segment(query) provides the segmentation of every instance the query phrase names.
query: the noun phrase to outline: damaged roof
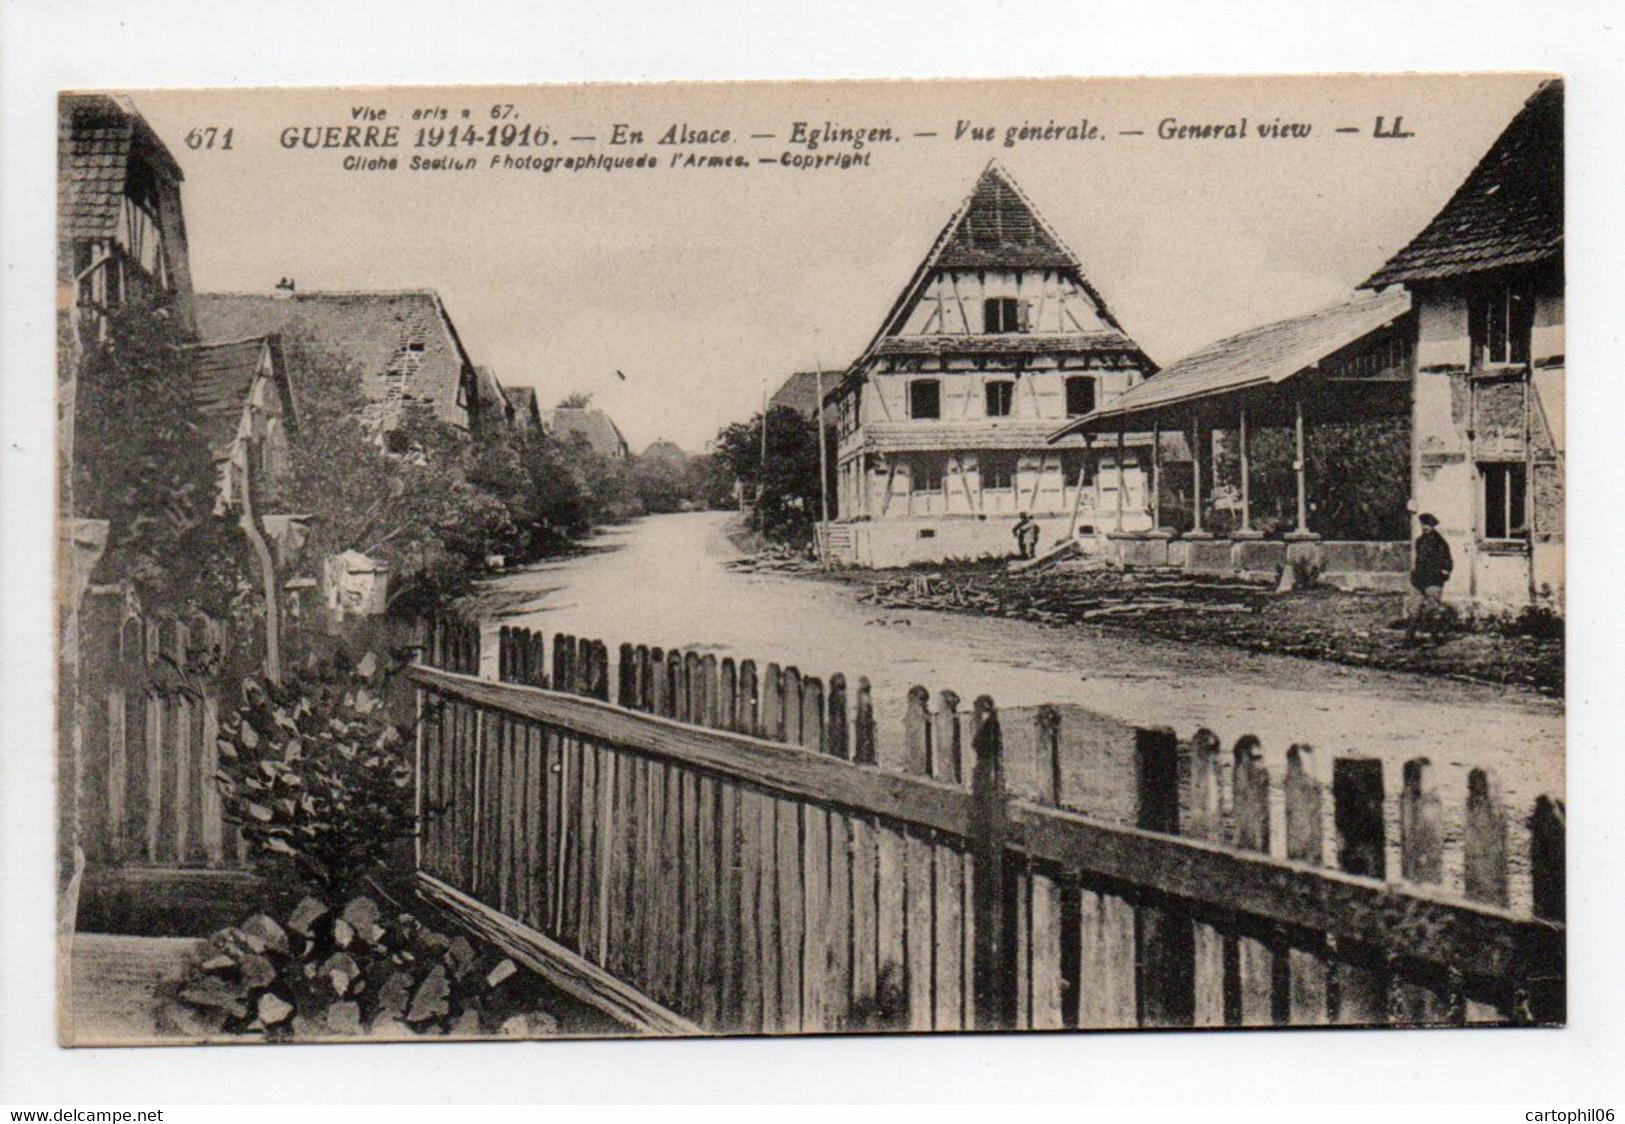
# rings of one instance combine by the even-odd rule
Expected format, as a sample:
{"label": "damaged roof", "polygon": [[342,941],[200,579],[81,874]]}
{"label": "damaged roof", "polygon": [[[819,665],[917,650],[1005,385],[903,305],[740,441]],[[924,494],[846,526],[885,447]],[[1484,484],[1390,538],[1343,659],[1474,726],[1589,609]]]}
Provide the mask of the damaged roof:
{"label": "damaged roof", "polygon": [[195,346],[196,364],[193,374],[193,398],[204,418],[205,435],[216,459],[229,455],[257,377],[263,369],[274,380],[283,416],[294,425],[295,412],[291,386],[283,360],[279,339],[273,336],[251,338],[230,342],[205,343]]}
{"label": "damaged roof", "polygon": [[[373,403],[385,403],[397,389],[402,401],[428,404],[439,419],[461,426],[467,426],[467,381],[472,381],[475,370],[437,293],[429,289],[387,292],[299,292],[282,295],[239,293],[198,294],[196,298],[199,332],[206,338],[234,339],[269,334],[304,338],[360,367],[364,391]],[[387,427],[397,423],[398,417],[380,418]]]}
{"label": "damaged roof", "polygon": [[1402,289],[1381,293],[1359,293],[1336,305],[1260,327],[1209,344],[1127,391],[1116,401],[1066,425],[1049,436],[1052,441],[1070,433],[1093,427],[1095,422],[1260,385],[1284,381],[1410,312],[1410,295]]}
{"label": "damaged roof", "polygon": [[1556,259],[1563,253],[1564,202],[1563,81],[1550,80],[1539,87],[1431,223],[1361,287],[1374,288],[1400,282],[1433,280]]}
{"label": "damaged roof", "polygon": [[132,154],[141,155],[156,174],[178,184],[184,178],[172,155],[127,98],[100,94],[63,94],[59,99],[58,238],[96,240],[111,238],[117,230]]}

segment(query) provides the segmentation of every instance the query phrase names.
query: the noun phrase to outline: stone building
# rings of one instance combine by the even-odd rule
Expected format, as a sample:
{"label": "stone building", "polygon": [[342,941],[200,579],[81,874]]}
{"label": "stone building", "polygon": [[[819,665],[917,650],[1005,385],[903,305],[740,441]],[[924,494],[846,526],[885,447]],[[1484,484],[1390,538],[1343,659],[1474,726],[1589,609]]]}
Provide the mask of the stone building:
{"label": "stone building", "polygon": [[1409,290],[1417,311],[1414,405],[1413,514],[1434,513],[1457,561],[1444,595],[1451,601],[1493,610],[1545,603],[1561,609],[1564,589],[1564,407],[1563,84],[1550,80],[1536,91],[1432,222],[1364,284],[1371,289],[1402,285]]}
{"label": "stone building", "polygon": [[1085,416],[1137,384],[1156,367],[1118,322],[1080,265],[1000,165],[991,161],[893,304],[866,349],[826,392],[839,434],[835,465],[837,518],[819,529],[826,558],[877,567],[1014,552],[1011,528],[1022,511],[1041,524],[1040,551],[1081,531],[1147,527],[1143,498],[1147,434],[1126,435],[1121,447],[1092,448],[1083,441],[1052,448],[1045,439],[1068,418]]}

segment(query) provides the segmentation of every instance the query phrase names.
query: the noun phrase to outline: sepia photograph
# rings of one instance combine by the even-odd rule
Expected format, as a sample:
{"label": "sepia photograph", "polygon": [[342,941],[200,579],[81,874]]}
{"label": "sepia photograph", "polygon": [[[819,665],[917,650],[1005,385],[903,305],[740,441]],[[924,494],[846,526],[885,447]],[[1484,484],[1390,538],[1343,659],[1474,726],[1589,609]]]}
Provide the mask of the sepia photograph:
{"label": "sepia photograph", "polygon": [[1369,1027],[1546,1028],[1566,1023],[1564,77],[1533,72],[1270,77],[62,90],[57,98],[57,1034],[67,1046]]}

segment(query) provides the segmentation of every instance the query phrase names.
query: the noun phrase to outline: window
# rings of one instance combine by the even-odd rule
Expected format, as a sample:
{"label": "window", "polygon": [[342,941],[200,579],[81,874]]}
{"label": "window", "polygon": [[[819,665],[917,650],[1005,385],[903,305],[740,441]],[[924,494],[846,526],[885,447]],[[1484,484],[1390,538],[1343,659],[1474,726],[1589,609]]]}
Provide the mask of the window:
{"label": "window", "polygon": [[1096,408],[1097,396],[1096,379],[1092,376],[1072,376],[1065,379],[1066,410],[1069,417],[1082,416],[1091,413]]}
{"label": "window", "polygon": [[984,491],[999,489],[1008,490],[1013,488],[1016,468],[1016,459],[1014,455],[1006,453],[983,453],[979,457],[981,487]]}
{"label": "window", "polygon": [[912,419],[938,419],[941,415],[941,402],[940,381],[933,379],[918,379],[909,383],[909,414]]}
{"label": "window", "polygon": [[988,417],[1006,417],[1012,413],[1014,394],[1014,382],[1007,380],[996,380],[985,383],[986,413]]}
{"label": "window", "polygon": [[1083,449],[1063,449],[1061,455],[1062,472],[1066,488],[1080,485],[1080,476],[1082,486],[1087,487],[1093,483],[1093,477],[1090,453]]}
{"label": "window", "polygon": [[1530,360],[1534,313],[1534,296],[1527,288],[1520,286],[1503,286],[1474,293],[1469,299],[1469,331],[1473,369],[1502,364],[1527,364]]}
{"label": "window", "polygon": [[1479,470],[1482,483],[1483,509],[1483,538],[1490,540],[1511,540],[1527,537],[1526,498],[1527,487],[1526,466],[1521,463],[1480,464]]}
{"label": "window", "polygon": [[944,464],[942,459],[935,457],[921,457],[913,460],[910,465],[911,492],[943,492]]}
{"label": "window", "polygon": [[1013,333],[1027,330],[1025,320],[1023,303],[1014,298],[989,298],[984,301],[984,332],[992,334]]}

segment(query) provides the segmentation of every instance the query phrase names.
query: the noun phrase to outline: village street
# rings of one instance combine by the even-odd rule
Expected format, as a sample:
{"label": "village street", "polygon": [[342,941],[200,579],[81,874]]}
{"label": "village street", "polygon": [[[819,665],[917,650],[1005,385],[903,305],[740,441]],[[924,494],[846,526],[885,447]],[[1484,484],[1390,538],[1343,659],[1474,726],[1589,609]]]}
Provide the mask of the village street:
{"label": "village street", "polygon": [[[502,622],[602,639],[613,650],[623,640],[776,662],[824,677],[841,670],[851,683],[866,674],[873,685],[883,755],[897,751],[903,698],[912,684],[957,691],[966,709],[977,694],[992,694],[1003,712],[1048,703],[1082,707],[1137,724],[1172,725],[1183,737],[1206,725],[1228,745],[1247,732],[1259,737],[1273,770],[1294,741],[1312,744],[1325,757],[1357,750],[1385,760],[1390,794],[1398,787],[1401,762],[1418,755],[1431,758],[1447,810],[1459,810],[1467,769],[1484,764],[1500,773],[1509,807],[1524,809],[1542,792],[1562,792],[1564,711],[1560,702],[1486,685],[1355,668],[1310,660],[1170,642],[1079,626],[1056,629],[1022,621],[915,610],[888,610],[861,603],[852,587],[789,574],[736,572],[727,563],[741,556],[725,535],[733,514],[712,512],[651,517],[611,530],[592,541],[592,552],[536,567],[493,583],[506,595],[534,594],[536,600]],[[1026,766],[1012,761],[1013,781]]]}

